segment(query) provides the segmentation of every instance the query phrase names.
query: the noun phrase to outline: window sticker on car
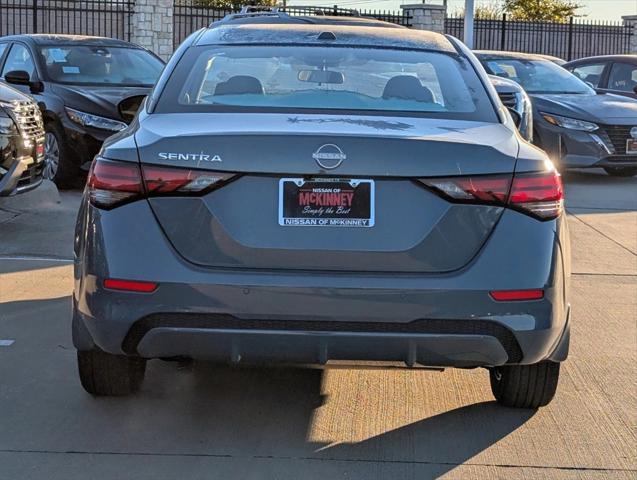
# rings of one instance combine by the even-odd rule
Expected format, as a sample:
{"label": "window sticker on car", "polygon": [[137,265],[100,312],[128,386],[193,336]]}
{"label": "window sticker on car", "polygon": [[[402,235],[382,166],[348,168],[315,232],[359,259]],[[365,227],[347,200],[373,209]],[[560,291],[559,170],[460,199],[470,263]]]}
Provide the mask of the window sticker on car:
{"label": "window sticker on car", "polygon": [[79,67],[75,66],[64,66],[62,67],[63,73],[72,74],[78,74],[81,72],[80,71]]}
{"label": "window sticker on car", "polygon": [[51,59],[54,63],[64,63],[67,61],[66,58],[68,52],[63,50],[59,48],[52,48],[48,50],[48,53]]}

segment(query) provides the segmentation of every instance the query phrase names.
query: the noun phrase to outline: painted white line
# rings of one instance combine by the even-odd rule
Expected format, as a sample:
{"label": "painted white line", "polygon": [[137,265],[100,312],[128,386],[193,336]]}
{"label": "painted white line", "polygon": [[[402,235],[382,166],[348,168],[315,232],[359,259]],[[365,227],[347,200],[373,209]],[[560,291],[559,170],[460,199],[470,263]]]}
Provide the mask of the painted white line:
{"label": "painted white line", "polygon": [[14,342],[14,340],[5,339],[5,340],[0,339],[0,347],[6,347],[11,346]]}
{"label": "painted white line", "polygon": [[35,257],[13,256],[0,256],[0,262],[1,260],[36,261],[46,261],[66,263],[72,263],[73,259],[58,258],[50,257]]}

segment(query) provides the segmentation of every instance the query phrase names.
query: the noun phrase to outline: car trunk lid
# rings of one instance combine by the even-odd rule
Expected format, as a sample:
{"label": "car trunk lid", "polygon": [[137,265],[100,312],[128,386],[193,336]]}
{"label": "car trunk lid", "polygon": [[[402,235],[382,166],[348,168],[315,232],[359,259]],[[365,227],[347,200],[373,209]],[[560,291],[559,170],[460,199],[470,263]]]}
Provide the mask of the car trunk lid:
{"label": "car trunk lid", "polygon": [[[513,173],[518,146],[516,137],[503,125],[428,119],[305,115],[208,115],[186,114],[181,122],[178,115],[146,117],[136,136],[142,164],[236,173],[235,180],[203,196],[158,197],[149,200],[157,219],[176,250],[188,261],[206,267],[434,273],[456,270],[467,264],[481,248],[498,221],[502,208],[497,206],[453,204],[418,183],[419,178]],[[289,226],[281,222],[283,179],[315,187],[314,180],[339,179],[341,188],[366,182],[371,191],[372,222],[358,227]]]}

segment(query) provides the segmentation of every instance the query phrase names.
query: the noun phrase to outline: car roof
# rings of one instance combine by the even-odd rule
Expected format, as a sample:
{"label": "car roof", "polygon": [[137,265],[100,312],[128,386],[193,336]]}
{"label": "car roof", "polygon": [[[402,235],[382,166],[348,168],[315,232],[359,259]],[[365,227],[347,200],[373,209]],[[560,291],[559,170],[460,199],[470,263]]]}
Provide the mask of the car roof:
{"label": "car roof", "polygon": [[560,61],[564,61],[558,57],[548,55],[517,52],[506,51],[486,50],[475,50],[474,53],[478,58],[509,58],[516,59],[539,60]]}
{"label": "car roof", "polygon": [[451,41],[441,34],[426,31],[401,28],[379,28],[375,21],[372,26],[355,23],[358,19],[354,20],[334,22],[330,19],[325,19],[321,22],[305,23],[278,20],[268,21],[264,19],[258,22],[233,22],[221,21],[204,30],[194,43],[198,45],[233,45],[285,44],[296,45],[301,44],[363,46],[428,50],[438,51],[446,53],[457,53]]}
{"label": "car roof", "polygon": [[579,64],[584,64],[593,63],[601,61],[620,61],[632,63],[637,65],[637,55],[602,55],[598,56],[595,56],[583,58],[567,62],[566,66],[574,65]]}
{"label": "car roof", "polygon": [[40,46],[52,46],[71,45],[75,44],[80,45],[87,45],[107,47],[115,47],[116,46],[134,48],[142,48],[134,44],[122,40],[104,37],[76,35],[48,34],[22,34],[2,37],[2,40],[15,41],[25,41]]}

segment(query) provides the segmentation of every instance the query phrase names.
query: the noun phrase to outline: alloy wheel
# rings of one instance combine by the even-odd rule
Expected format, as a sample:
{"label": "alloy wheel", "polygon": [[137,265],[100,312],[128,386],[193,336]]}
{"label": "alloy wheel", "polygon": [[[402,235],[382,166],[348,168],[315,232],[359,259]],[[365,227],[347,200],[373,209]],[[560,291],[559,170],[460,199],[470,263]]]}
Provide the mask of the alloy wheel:
{"label": "alloy wheel", "polygon": [[58,170],[60,155],[60,151],[58,141],[55,135],[50,132],[46,132],[45,137],[45,165],[43,174],[44,178],[52,180],[55,176]]}

